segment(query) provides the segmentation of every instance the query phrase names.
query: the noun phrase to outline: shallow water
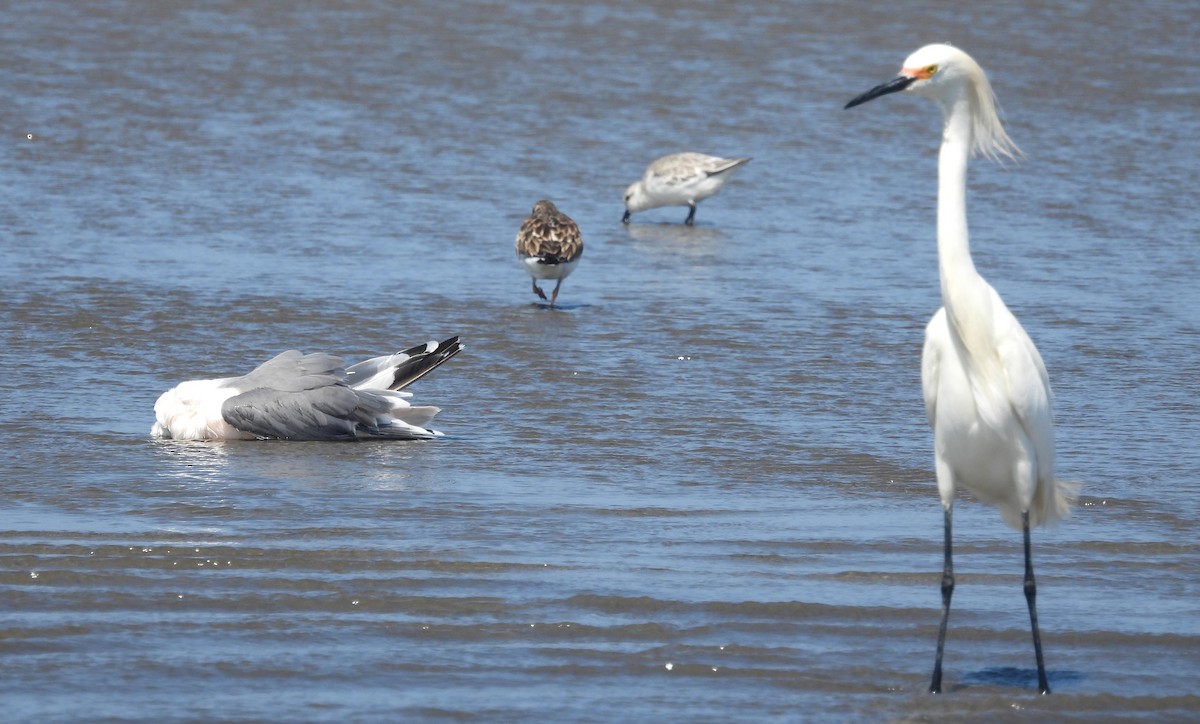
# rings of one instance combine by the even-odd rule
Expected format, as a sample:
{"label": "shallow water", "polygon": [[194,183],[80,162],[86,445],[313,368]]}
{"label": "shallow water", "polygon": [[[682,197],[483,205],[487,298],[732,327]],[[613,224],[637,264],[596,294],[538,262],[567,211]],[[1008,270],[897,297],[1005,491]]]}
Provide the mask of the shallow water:
{"label": "shallow water", "polygon": [[[1135,15],[1104,2],[880,5],[716,1],[693,3],[310,3],[306,4],[18,2],[0,31],[5,136],[0,209],[0,464],[0,697],[9,720],[841,720],[1195,718],[1199,641],[1200,224],[1191,200],[1200,184],[1200,124],[1194,96],[1200,11],[1193,3],[1144,3]],[[942,529],[918,379],[923,324],[939,305],[933,232],[937,109],[911,98],[887,98],[844,113],[842,103],[891,75],[918,44],[946,38],[966,48],[989,69],[1024,163],[972,165],[970,207],[976,262],[1038,342],[1055,386],[1060,475],[1084,483],[1079,508],[1059,529],[1035,532],[1039,606],[1053,697],[1038,697],[1021,582],[1020,538],[991,509],[964,497],[954,508],[958,581],[946,657],[946,696],[926,696],[938,616]],[[154,398],[181,379],[240,373],[289,346],[362,358],[457,333],[468,350],[414,388],[418,400],[438,404],[445,440],[415,444],[181,443],[149,440]],[[620,193],[655,155],[683,149],[755,157],[686,229],[681,208],[647,211],[623,227]],[[511,249],[521,218],[544,196],[580,222],[588,247],[555,312],[538,307]]]}

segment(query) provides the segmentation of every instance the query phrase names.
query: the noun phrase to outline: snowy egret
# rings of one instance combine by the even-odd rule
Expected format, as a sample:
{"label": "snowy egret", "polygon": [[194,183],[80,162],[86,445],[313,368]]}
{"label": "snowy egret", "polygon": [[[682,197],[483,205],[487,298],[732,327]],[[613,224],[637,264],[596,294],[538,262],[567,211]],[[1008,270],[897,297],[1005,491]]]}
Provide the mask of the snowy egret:
{"label": "snowy egret", "polygon": [[944,571],[942,581],[942,613],[930,692],[941,692],[943,650],[954,580],[952,562],[952,508],[956,486],[961,485],[986,502],[997,506],[1006,523],[1024,532],[1024,581],[1041,693],[1049,693],[1035,605],[1036,591],[1030,548],[1030,526],[1054,523],[1069,513],[1075,491],[1055,478],[1051,390],[1042,357],[1023,328],[996,292],[976,270],[970,254],[965,200],[968,159],[973,151],[995,160],[1021,153],[1001,126],[992,89],[984,72],[969,55],[949,45],[937,44],[920,48],[906,59],[898,77],[852,99],[846,109],[887,94],[904,91],[935,100],[943,110],[943,133],[938,165],[937,249],[943,306],[928,323],[922,361],[922,385],[928,417],[934,433],[936,476],[944,514]]}
{"label": "snowy egret", "polygon": [[633,213],[663,206],[688,206],[690,210],[684,224],[693,225],[697,203],[718,193],[736,168],[749,162],[750,158],[723,158],[691,152],[683,152],[658,158],[647,167],[641,180],[630,185],[623,196],[626,210],[622,220],[628,224]]}
{"label": "snowy egret", "polygon": [[546,295],[537,284],[537,279],[556,279],[557,283],[549,300],[549,306],[553,308],[563,280],[573,272],[583,252],[584,243],[579,227],[571,218],[559,211],[550,200],[540,200],[533,206],[531,214],[522,223],[515,242],[516,254],[532,278],[532,291],[545,301]]}
{"label": "snowy egret", "polygon": [[341,358],[325,354],[304,354],[295,350],[284,352],[244,376],[183,382],[161,395],[155,405],[156,421],[151,430],[152,437],[189,440],[288,439],[292,440],[427,439],[441,434],[426,427],[440,409],[434,406],[410,406],[411,393],[401,391],[464,349],[457,336],[441,342],[431,341],[392,355],[379,356],[343,369]]}

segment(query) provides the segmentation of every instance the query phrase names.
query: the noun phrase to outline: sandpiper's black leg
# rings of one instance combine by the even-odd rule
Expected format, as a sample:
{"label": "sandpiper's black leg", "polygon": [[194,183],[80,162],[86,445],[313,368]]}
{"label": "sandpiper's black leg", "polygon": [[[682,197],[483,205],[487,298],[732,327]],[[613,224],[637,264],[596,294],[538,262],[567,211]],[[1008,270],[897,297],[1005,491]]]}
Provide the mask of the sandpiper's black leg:
{"label": "sandpiper's black leg", "polygon": [[1029,611],[1038,673],[1039,689],[1041,695],[1050,693],[1047,676],[1045,671],[1044,660],[1036,609],[1036,584],[1032,564],[1029,519],[1028,510],[1022,514],[1023,526],[1025,564],[1024,591]]}
{"label": "sandpiper's black leg", "polygon": [[944,511],[944,568],[941,586],[942,600],[942,612],[939,630],[935,663],[929,692],[934,693],[942,693],[942,665],[944,646],[950,608],[951,599],[955,583],[953,574],[952,553],[952,516],[951,509],[947,507]]}
{"label": "sandpiper's black leg", "polygon": [[554,308],[556,298],[559,292],[559,288],[561,287],[562,279],[559,279],[555,287],[552,292],[550,300],[550,308]]}
{"label": "sandpiper's black leg", "polygon": [[535,294],[542,300],[546,300],[547,298],[545,294],[537,284],[536,279],[532,279],[532,289]]}

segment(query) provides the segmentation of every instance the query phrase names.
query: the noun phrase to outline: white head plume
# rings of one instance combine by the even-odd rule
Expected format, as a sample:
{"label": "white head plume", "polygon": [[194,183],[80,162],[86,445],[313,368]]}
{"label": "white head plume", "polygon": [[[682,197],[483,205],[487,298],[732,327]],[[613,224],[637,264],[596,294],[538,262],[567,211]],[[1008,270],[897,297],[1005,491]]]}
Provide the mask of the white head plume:
{"label": "white head plume", "polygon": [[976,61],[964,51],[947,44],[932,44],[920,48],[907,58],[902,68],[902,74],[918,77],[906,90],[940,101],[946,112],[963,96],[969,107],[972,123],[972,152],[1000,162],[1004,156],[1015,160],[1023,154],[1006,132],[1000,120],[998,103],[987,75]]}

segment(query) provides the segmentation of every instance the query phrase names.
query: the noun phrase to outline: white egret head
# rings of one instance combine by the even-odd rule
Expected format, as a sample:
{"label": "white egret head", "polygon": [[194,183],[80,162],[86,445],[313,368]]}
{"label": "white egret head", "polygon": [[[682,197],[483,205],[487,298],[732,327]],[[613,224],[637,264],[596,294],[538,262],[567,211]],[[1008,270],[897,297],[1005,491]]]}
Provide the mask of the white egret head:
{"label": "white egret head", "polygon": [[995,161],[1002,157],[1015,158],[1022,153],[1006,133],[1000,120],[995,96],[986,74],[976,61],[964,51],[947,44],[931,44],[918,49],[905,60],[897,77],[854,98],[844,107],[848,109],[884,95],[904,91],[932,99],[942,106],[945,118],[949,118],[951,110],[959,103],[966,103],[971,115],[972,151]]}

